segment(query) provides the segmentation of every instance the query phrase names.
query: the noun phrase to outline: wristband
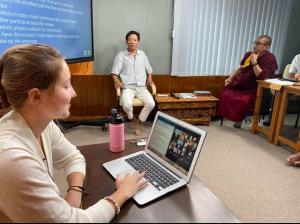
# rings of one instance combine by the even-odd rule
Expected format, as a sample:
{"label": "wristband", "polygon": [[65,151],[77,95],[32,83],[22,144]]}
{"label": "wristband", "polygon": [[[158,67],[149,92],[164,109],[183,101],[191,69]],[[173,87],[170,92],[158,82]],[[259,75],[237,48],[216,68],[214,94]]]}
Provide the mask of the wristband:
{"label": "wristband", "polygon": [[84,187],[82,186],[69,186],[69,188],[73,188],[74,187],[79,188],[83,191],[84,191]]}
{"label": "wristband", "polygon": [[[68,193],[71,189],[72,190],[79,192],[80,192],[84,195],[88,195],[89,193],[90,192],[86,191],[84,187],[80,186],[69,186],[68,190],[67,191]],[[78,188],[80,189],[77,189]]]}
{"label": "wristband", "polygon": [[120,207],[116,202],[111,196],[107,196],[103,198],[109,202],[114,205],[116,211],[116,215],[118,215],[120,212]]}
{"label": "wristband", "polygon": [[82,193],[84,192],[80,189],[81,190],[71,187],[69,187],[67,191],[68,193],[71,189],[72,190],[76,191]]}
{"label": "wristband", "polygon": [[256,63],[252,65],[253,67],[259,64],[257,63]]}

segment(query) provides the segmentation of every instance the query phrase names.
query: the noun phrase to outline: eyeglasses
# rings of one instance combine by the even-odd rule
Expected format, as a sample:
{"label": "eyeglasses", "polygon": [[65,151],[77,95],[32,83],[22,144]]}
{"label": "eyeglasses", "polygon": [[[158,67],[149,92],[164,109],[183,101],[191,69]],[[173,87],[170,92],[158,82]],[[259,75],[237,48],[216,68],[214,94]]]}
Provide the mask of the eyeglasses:
{"label": "eyeglasses", "polygon": [[268,44],[257,42],[259,41],[253,41],[253,44],[258,46],[259,45],[268,45]]}

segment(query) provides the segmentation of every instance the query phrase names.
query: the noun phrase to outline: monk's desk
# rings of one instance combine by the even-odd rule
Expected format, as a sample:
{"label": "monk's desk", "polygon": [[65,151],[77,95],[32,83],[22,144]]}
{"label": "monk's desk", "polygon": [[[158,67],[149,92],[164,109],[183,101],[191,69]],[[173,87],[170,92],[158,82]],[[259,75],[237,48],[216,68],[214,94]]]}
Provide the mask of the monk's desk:
{"label": "monk's desk", "polygon": [[218,98],[211,96],[198,96],[195,98],[186,98],[182,99],[182,98],[178,99],[167,94],[169,96],[160,96],[156,95],[155,98],[157,104],[158,110],[175,117],[184,121],[192,124],[209,125],[212,117],[215,113],[218,100]]}
{"label": "monk's desk", "polygon": [[293,149],[295,153],[300,151],[300,131],[298,131],[297,140],[295,141],[291,141],[293,140],[289,139],[283,135],[283,129],[284,123],[287,107],[288,101],[288,97],[290,94],[298,96],[300,96],[300,86],[284,86],[281,99],[282,99],[279,107],[278,118],[274,140],[274,144],[278,145],[281,143],[285,144],[289,146]]}
{"label": "monk's desk", "polygon": [[[270,83],[263,80],[258,80],[258,87],[256,97],[254,113],[253,117],[252,130],[251,128],[252,133],[256,134],[258,132],[263,134],[267,136],[268,140],[270,143],[274,143],[274,139],[276,127],[279,111],[279,109],[281,101],[282,92],[282,88],[278,88]],[[266,127],[262,126],[259,125],[259,120],[262,103],[263,93],[264,90],[271,90],[271,88],[274,92],[274,101],[272,111],[272,116],[271,120],[270,127]]]}

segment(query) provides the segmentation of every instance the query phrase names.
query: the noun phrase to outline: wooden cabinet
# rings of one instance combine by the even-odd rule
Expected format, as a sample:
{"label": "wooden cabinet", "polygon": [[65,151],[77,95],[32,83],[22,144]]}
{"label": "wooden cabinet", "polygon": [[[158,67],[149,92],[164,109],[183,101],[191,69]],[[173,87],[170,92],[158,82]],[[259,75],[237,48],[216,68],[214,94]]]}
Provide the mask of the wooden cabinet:
{"label": "wooden cabinet", "polygon": [[197,96],[196,98],[180,99],[175,98],[171,96],[156,96],[155,99],[157,103],[158,110],[168,114],[184,121],[192,124],[196,124],[209,125],[212,117],[215,113],[218,100],[215,96]]}

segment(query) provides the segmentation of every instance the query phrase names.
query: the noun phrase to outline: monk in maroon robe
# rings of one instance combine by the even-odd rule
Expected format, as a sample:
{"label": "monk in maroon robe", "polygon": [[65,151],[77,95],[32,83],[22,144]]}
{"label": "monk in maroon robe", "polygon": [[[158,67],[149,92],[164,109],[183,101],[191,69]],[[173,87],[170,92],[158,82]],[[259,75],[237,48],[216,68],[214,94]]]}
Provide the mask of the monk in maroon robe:
{"label": "monk in maroon robe", "polygon": [[225,87],[220,96],[216,114],[218,116],[225,117],[230,120],[238,123],[234,127],[240,127],[243,119],[247,116],[251,108],[255,101],[257,88],[257,80],[262,80],[272,78],[274,74],[277,69],[277,64],[276,59],[274,55],[268,51],[271,43],[271,38],[265,34],[261,36],[257,37],[254,43],[252,52],[247,52],[242,59],[239,67],[229,78],[225,80]]}

